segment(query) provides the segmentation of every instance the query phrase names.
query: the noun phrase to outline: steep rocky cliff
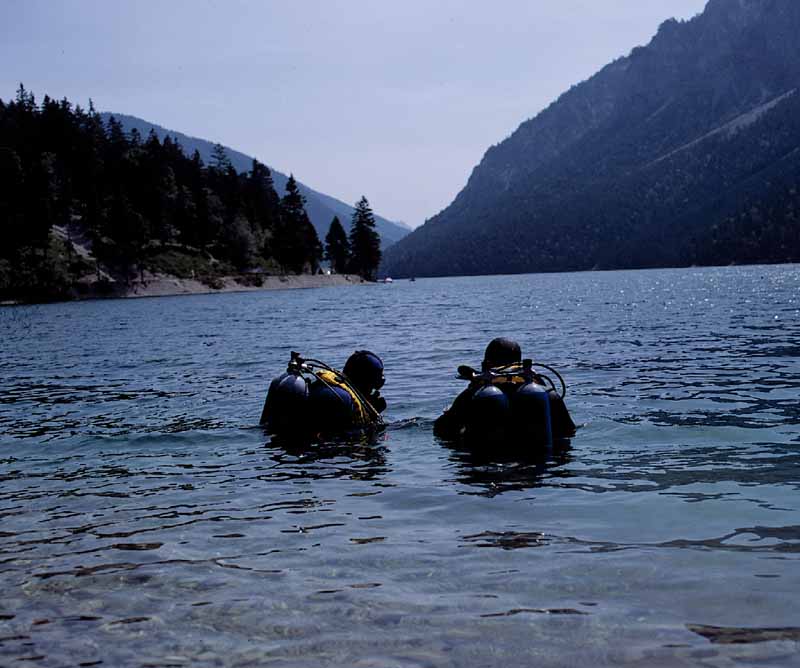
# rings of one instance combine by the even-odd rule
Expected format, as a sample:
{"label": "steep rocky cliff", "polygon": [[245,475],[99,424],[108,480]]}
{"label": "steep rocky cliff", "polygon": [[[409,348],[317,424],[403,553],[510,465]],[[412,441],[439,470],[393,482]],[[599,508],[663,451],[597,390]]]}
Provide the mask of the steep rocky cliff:
{"label": "steep rocky cliff", "polygon": [[800,3],[795,0],[711,0],[702,14],[689,21],[666,20],[650,43],[606,66],[592,78],[570,89],[542,113],[522,124],[508,139],[490,148],[452,204],[387,252],[383,271],[397,276],[499,273],[800,260],[800,196],[800,55],[796,35],[800,34]]}

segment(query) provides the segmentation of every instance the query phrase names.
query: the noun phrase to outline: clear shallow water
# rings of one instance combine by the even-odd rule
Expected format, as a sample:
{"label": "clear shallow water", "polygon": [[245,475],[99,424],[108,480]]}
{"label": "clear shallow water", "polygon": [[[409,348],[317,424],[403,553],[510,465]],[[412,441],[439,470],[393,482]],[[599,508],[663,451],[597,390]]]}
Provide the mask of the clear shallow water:
{"label": "clear shallow water", "polygon": [[[0,665],[286,666],[703,665],[799,665],[800,629],[800,267],[791,266],[428,280],[374,286],[19,307],[0,309]],[[478,363],[487,340],[502,334],[519,338],[525,353],[558,366],[571,385],[567,403],[581,428],[570,446],[548,460],[481,462],[433,438],[432,421],[464,385],[454,377],[457,364]],[[283,370],[292,348],[340,366],[352,349],[375,349],[386,361],[389,430],[374,443],[329,443],[301,451],[274,444],[256,425],[269,379]]]}

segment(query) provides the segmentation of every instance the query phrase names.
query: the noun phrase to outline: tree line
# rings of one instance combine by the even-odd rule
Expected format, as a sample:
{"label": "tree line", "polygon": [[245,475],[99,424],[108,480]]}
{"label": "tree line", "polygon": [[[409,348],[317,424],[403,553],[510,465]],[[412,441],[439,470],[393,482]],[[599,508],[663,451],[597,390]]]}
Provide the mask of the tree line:
{"label": "tree line", "polygon": [[[276,192],[269,168],[255,159],[248,173],[237,173],[222,146],[217,144],[209,164],[204,164],[197,151],[188,157],[176,140],[167,136],[161,141],[154,132],[143,138],[135,129],[128,134],[112,116],[105,124],[90,102],[87,109],[45,96],[40,105],[21,84],[14,100],[0,103],[0,298],[63,299],[82,285],[107,283],[128,284],[151,271],[201,279],[213,286],[224,275],[240,274],[255,277],[273,273],[316,273],[325,258],[335,271],[350,271],[372,280],[380,260],[380,240],[366,198],[357,204],[349,235],[323,247],[305,209],[305,201],[293,176],[289,180],[283,197]],[[330,227],[343,230],[337,218]]]}

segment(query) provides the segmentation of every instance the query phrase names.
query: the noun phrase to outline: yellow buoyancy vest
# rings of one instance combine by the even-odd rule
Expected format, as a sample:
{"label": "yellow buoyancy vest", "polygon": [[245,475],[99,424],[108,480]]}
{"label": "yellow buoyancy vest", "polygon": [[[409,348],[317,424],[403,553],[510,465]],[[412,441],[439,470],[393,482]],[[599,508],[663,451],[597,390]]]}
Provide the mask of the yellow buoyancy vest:
{"label": "yellow buoyancy vest", "polygon": [[493,385],[508,385],[521,386],[531,381],[523,375],[523,364],[515,364],[495,370],[498,371],[502,371],[503,375],[492,378],[491,383]]}
{"label": "yellow buoyancy vest", "polygon": [[361,399],[359,394],[346,379],[345,377],[336,373],[325,370],[319,370],[314,373],[321,381],[327,385],[340,388],[347,392],[351,397],[354,409],[353,418],[353,426],[358,427],[365,427],[375,422],[380,421],[380,416],[371,405]]}

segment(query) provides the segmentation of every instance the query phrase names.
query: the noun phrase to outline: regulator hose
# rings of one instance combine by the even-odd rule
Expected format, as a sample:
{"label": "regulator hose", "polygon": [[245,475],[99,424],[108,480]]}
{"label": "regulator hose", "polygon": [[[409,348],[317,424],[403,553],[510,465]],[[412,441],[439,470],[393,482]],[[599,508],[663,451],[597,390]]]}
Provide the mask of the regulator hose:
{"label": "regulator hose", "polygon": [[[553,373],[558,379],[561,385],[561,391],[559,394],[562,400],[565,398],[567,391],[567,386],[561,374],[557,370],[550,366],[546,364],[540,362],[536,362],[537,366],[544,368]],[[545,376],[543,376],[549,380],[555,391],[558,392],[553,381]]]}

